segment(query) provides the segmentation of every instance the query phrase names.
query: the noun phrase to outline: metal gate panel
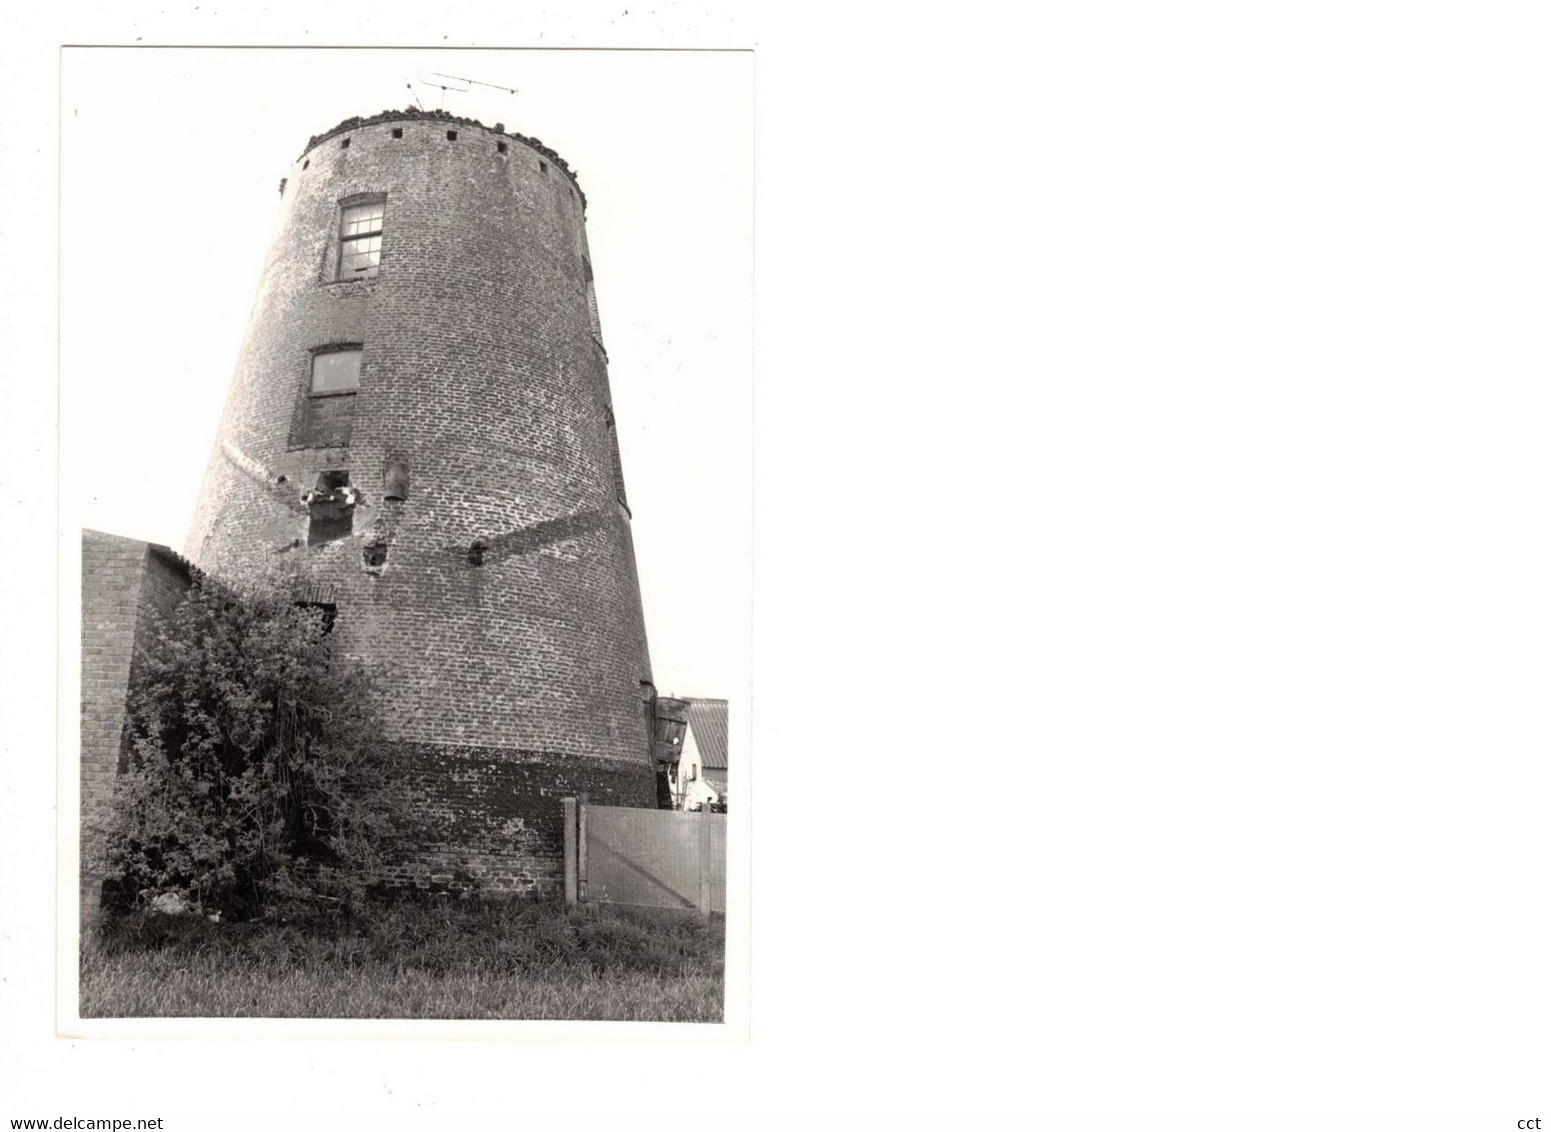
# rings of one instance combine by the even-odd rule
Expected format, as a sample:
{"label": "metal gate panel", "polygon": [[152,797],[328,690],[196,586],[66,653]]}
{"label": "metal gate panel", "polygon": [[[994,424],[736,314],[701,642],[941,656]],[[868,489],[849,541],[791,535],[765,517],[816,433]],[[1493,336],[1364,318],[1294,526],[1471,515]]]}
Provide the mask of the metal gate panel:
{"label": "metal gate panel", "polygon": [[702,880],[706,886],[711,911],[725,912],[726,815],[587,805],[585,809],[585,891],[587,900],[651,907],[694,909],[701,907]]}

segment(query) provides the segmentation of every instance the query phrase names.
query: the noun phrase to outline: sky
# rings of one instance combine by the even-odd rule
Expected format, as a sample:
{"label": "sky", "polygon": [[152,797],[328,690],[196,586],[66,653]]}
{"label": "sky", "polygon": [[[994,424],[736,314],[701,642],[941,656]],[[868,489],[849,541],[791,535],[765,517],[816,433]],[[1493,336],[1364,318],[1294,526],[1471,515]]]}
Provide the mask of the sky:
{"label": "sky", "polygon": [[568,161],[588,199],[588,231],[656,682],[666,694],[730,697],[746,685],[751,489],[753,147],[752,54],[745,52],[468,51],[65,48],[61,63],[61,529],[88,527],[182,548],[280,205],[278,186],[311,137],[350,117],[418,103],[539,138]]}

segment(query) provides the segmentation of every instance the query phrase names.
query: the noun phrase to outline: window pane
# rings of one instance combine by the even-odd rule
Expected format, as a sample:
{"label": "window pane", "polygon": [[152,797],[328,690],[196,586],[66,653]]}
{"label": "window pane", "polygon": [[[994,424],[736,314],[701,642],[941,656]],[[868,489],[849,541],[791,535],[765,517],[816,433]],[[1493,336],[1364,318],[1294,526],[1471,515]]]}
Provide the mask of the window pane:
{"label": "window pane", "polygon": [[370,274],[374,273],[380,259],[380,252],[353,253],[344,257],[341,262],[341,278],[348,278],[365,273]]}
{"label": "window pane", "polygon": [[368,267],[375,268],[380,260],[381,236],[373,236],[344,241],[340,267],[340,278],[347,278],[359,273]]}
{"label": "window pane", "polygon": [[358,389],[361,354],[360,350],[349,350],[315,355],[313,359],[311,389],[314,393]]}
{"label": "window pane", "polygon": [[348,207],[342,210],[342,234],[352,235],[380,230],[385,206],[381,203]]}

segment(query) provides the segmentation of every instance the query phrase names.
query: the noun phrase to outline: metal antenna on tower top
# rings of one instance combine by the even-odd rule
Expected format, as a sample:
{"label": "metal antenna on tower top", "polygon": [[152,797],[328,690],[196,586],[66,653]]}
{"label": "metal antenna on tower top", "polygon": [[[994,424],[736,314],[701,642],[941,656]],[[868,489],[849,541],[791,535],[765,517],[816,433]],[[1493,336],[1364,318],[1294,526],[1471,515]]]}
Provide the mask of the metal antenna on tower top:
{"label": "metal antenna on tower top", "polygon": [[442,93],[442,108],[445,109],[445,96],[448,90],[460,93],[466,92],[474,85],[487,87],[514,95],[519,92],[515,89],[484,81],[438,73],[421,73],[418,81],[423,85],[438,88]]}

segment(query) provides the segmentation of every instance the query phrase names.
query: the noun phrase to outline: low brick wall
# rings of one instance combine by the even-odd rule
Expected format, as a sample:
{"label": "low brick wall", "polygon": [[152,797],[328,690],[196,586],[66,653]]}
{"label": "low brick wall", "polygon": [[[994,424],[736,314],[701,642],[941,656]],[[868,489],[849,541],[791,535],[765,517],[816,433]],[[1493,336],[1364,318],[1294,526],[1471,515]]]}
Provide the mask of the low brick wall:
{"label": "low brick wall", "polygon": [[168,616],[192,583],[190,566],[167,547],[87,529],[82,532],[81,818],[82,828],[81,906],[83,926],[93,921],[100,907],[102,877],[88,868],[89,831],[92,822],[104,814],[111,801],[113,783],[125,756],[125,720],[127,695],[137,658],[153,630],[155,616]]}

